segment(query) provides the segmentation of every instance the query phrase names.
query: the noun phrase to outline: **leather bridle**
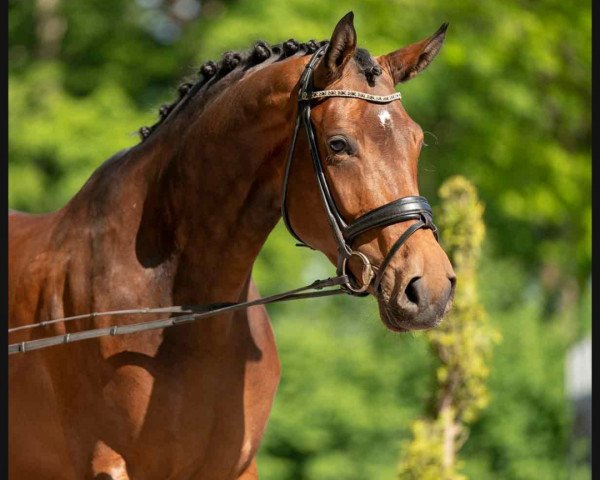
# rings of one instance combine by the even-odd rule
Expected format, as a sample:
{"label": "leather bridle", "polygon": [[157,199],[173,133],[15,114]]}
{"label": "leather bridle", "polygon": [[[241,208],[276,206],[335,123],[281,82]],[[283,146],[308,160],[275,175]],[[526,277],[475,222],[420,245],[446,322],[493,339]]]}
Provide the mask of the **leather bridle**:
{"label": "leather bridle", "polygon": [[[333,97],[354,98],[377,103],[388,103],[402,98],[400,93],[382,96],[347,90],[330,90],[312,91],[312,75],[315,67],[325,52],[327,44],[315,52],[301,76],[298,97],[298,113],[292,138],[284,176],[281,208],[284,222],[291,235],[303,245],[308,246],[294,230],[289,217],[286,200],[294,151],[301,123],[305,127],[318,187],[337,246],[338,256],[336,277],[315,281],[308,285],[281,293],[245,302],[228,302],[203,305],[187,305],[151,308],[143,308],[87,313],[63,318],[53,319],[11,328],[8,333],[98,317],[119,316],[129,316],[139,314],[162,314],[177,315],[150,321],[96,328],[15,343],[8,345],[8,354],[21,353],[88,339],[128,334],[170,327],[248,308],[277,302],[328,296],[343,293],[359,296],[367,295],[367,290],[372,282],[374,290],[378,292],[383,275],[393,256],[414,232],[420,229],[431,229],[437,240],[437,230],[432,221],[432,209],[423,196],[409,196],[398,199],[368,212],[349,224],[342,217],[331,194],[321,162],[310,117],[310,104],[312,100]],[[415,221],[396,241],[378,267],[373,266],[366,255],[352,247],[353,241],[361,234],[375,228],[387,226],[411,220]],[[355,285],[348,271],[348,262],[353,257],[360,259],[363,265],[360,284]]]}
{"label": "leather bridle", "polygon": [[[385,104],[402,98],[400,93],[383,96],[348,90],[313,90],[313,73],[317,64],[326,52],[327,44],[316,51],[306,66],[299,83],[298,100],[298,111],[284,175],[281,210],[284,222],[291,235],[299,241],[299,245],[311,247],[303,240],[294,229],[290,220],[287,205],[287,194],[296,143],[301,124],[305,129],[318,188],[333,235],[337,245],[337,275],[348,275],[347,265],[351,257],[357,257],[362,263],[361,283],[355,286],[350,279],[343,287],[348,293],[360,296],[367,295],[367,290],[371,283],[377,293],[385,271],[394,255],[413,233],[420,229],[431,229],[437,240],[437,229],[433,223],[431,208],[426,198],[421,196],[409,196],[398,199],[368,212],[349,224],[344,220],[337,207],[327,182],[319,154],[314,131],[311,120],[311,100],[335,97],[354,98],[372,102]],[[416,220],[396,241],[378,267],[372,265],[367,256],[352,247],[353,241],[364,232],[377,228],[408,221]]]}

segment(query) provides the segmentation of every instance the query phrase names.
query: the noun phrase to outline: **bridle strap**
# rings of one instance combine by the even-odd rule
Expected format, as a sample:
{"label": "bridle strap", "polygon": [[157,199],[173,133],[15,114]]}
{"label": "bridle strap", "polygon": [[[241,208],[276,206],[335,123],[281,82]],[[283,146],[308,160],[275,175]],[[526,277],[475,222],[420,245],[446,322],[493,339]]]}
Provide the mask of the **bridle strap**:
{"label": "bridle strap", "polygon": [[[344,237],[343,230],[346,226],[341,216],[329,189],[321,162],[319,156],[314,133],[310,119],[310,107],[307,103],[302,110],[301,115],[302,121],[304,125],[310,147],[311,156],[315,173],[319,187],[319,192],[323,201],[328,221],[332,230],[335,240],[338,246],[338,267],[341,260],[350,256],[351,250]],[[338,274],[341,272],[338,268]]]}
{"label": "bridle strap", "polygon": [[347,240],[351,242],[362,233],[371,229],[390,225],[410,220],[416,220],[420,219],[424,216],[432,218],[432,210],[426,198],[421,196],[404,197],[377,208],[365,214],[357,219],[349,226],[345,229],[344,234]]}
{"label": "bridle strap", "polygon": [[296,120],[288,154],[285,171],[282,191],[281,212],[284,223],[289,233],[298,241],[297,246],[305,246],[313,249],[309,245],[305,243],[295,231],[289,218],[286,201],[289,182],[289,177],[292,163],[292,159],[301,122],[299,114],[296,119]]}
{"label": "bridle strap", "polygon": [[383,103],[381,104],[389,103],[396,100],[400,100],[402,96],[400,92],[383,96],[370,94],[363,92],[347,90],[322,90],[309,93],[305,92],[301,93],[299,97],[299,101],[305,101],[329,97],[339,97],[356,98],[365,100],[376,103]]}
{"label": "bridle strap", "polygon": [[435,227],[421,220],[419,220],[408,228],[397,240],[388,252],[379,267],[376,275],[373,281],[373,287],[376,292],[378,291],[385,271],[394,255],[413,233],[422,228],[428,228],[433,230]]}
{"label": "bridle strap", "polygon": [[297,246],[305,246],[314,249],[314,248],[301,239],[294,229],[289,218],[287,207],[287,194],[289,182],[289,178],[298,135],[301,123],[304,123],[302,113],[304,105],[300,100],[301,96],[308,91],[312,72],[318,61],[326,51],[326,45],[323,45],[316,51],[307,64],[299,80],[298,107],[298,112],[296,116],[296,120],[288,152],[283,182],[281,208],[281,212],[284,223],[288,231],[298,242]]}

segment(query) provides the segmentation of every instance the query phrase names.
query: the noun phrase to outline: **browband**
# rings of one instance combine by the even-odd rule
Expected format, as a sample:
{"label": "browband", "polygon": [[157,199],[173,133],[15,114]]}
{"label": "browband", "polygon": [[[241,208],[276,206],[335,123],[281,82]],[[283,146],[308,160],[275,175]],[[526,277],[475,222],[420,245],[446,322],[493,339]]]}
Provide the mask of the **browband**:
{"label": "browband", "polygon": [[304,101],[326,97],[341,97],[356,98],[378,103],[389,103],[396,100],[400,100],[402,96],[400,92],[388,95],[375,95],[357,91],[345,90],[322,90],[318,91],[314,91],[313,93],[303,92],[299,97],[300,100]]}

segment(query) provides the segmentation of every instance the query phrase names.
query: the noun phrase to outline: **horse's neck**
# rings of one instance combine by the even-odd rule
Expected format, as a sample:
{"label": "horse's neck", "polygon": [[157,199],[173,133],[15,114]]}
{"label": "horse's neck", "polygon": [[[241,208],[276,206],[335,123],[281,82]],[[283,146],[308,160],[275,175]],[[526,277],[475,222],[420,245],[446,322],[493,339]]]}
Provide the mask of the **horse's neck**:
{"label": "horse's neck", "polygon": [[[278,121],[272,110],[258,112],[237,103],[235,109],[226,110],[227,104],[215,102],[197,117],[184,115],[155,131],[148,140],[130,151],[111,168],[108,177],[118,178],[117,194],[110,207],[104,207],[102,213],[128,223],[121,241],[130,243],[134,235],[136,260],[145,268],[154,269],[171,284],[164,287],[171,289],[174,302],[233,301],[241,295],[255,259],[268,235],[279,219],[281,176],[285,154],[286,131],[284,115]],[[96,190],[104,190],[105,179]],[[241,112],[252,117],[246,119]]]}

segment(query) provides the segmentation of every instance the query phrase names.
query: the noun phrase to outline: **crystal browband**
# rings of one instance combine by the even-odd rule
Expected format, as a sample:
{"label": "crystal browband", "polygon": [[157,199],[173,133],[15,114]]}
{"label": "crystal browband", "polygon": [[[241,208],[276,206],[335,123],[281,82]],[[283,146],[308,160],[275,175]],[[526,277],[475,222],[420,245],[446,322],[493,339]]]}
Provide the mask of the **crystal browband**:
{"label": "crystal browband", "polygon": [[401,93],[399,92],[385,96],[369,94],[362,92],[346,90],[322,90],[309,93],[304,91],[299,98],[304,101],[320,98],[329,97],[342,97],[357,98],[377,103],[387,103],[401,99]]}

